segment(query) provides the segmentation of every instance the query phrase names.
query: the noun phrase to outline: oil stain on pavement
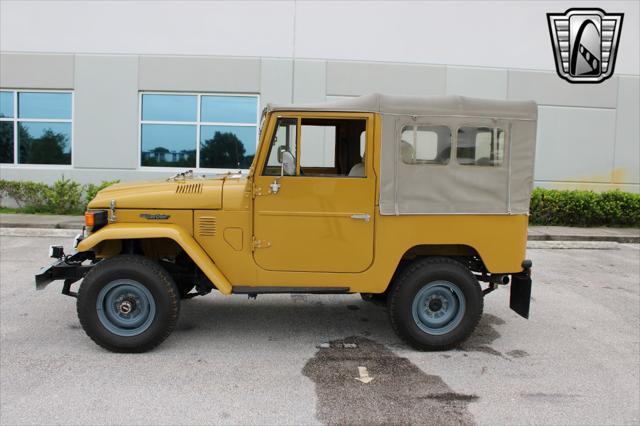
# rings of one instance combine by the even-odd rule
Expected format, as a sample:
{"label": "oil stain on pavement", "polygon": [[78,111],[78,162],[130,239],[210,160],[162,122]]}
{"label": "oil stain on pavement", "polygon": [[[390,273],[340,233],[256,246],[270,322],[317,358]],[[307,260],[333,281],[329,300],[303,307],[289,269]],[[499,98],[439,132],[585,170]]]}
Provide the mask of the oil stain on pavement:
{"label": "oil stain on pavement", "polygon": [[503,325],[505,321],[494,315],[488,314],[484,314],[481,319],[478,325],[470,337],[460,345],[459,350],[466,352],[483,352],[492,355],[503,357],[502,353],[494,349],[491,345],[500,335],[493,326],[498,325]]}
{"label": "oil stain on pavement", "polygon": [[[476,400],[478,396],[458,394],[446,385],[440,377],[426,374],[406,358],[399,357],[383,345],[369,339],[358,336],[330,342],[321,346],[315,356],[309,360],[303,369],[303,374],[314,381],[318,399],[316,417],[325,424],[385,424],[417,424],[460,425],[473,424],[473,419],[467,408],[469,402]],[[355,379],[359,378],[359,367],[365,367],[368,374],[373,380],[367,384]]]}

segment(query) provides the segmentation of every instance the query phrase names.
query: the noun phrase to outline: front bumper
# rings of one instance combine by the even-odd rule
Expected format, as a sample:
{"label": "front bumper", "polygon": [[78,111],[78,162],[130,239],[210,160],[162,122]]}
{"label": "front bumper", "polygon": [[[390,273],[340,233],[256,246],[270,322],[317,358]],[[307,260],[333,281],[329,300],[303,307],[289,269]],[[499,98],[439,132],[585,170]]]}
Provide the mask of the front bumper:
{"label": "front bumper", "polygon": [[82,261],[93,258],[93,253],[77,253],[72,256],[63,256],[50,265],[42,268],[35,276],[36,290],[42,290],[50,283],[57,280],[65,280],[65,287],[83,278],[94,265],[94,262],[83,266]]}

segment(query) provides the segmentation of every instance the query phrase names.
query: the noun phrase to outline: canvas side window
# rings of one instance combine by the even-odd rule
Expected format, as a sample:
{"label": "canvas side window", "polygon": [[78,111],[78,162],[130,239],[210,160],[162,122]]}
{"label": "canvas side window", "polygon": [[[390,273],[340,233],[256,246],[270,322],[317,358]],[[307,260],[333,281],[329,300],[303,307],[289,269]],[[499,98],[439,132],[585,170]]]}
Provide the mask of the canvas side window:
{"label": "canvas side window", "polygon": [[458,163],[462,165],[472,165],[479,166],[498,167],[502,165],[504,159],[505,141],[505,134],[503,129],[486,127],[473,127],[469,126],[459,128],[456,153]]}
{"label": "canvas side window", "polygon": [[451,152],[451,132],[450,128],[446,126],[432,125],[429,126],[419,125],[404,126],[401,133],[400,150],[401,160],[406,164],[448,164]]}

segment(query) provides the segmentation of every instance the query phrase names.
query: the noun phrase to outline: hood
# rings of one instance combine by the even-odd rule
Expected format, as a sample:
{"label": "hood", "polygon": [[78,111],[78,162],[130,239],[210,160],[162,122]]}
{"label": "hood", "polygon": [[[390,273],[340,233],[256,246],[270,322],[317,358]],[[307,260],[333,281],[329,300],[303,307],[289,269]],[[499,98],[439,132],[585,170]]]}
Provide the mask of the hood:
{"label": "hood", "polygon": [[220,209],[222,205],[222,190],[225,177],[202,179],[201,178],[191,179],[148,181],[116,184],[102,190],[97,195],[88,205],[89,209],[109,208],[111,201],[115,200],[116,209]]}

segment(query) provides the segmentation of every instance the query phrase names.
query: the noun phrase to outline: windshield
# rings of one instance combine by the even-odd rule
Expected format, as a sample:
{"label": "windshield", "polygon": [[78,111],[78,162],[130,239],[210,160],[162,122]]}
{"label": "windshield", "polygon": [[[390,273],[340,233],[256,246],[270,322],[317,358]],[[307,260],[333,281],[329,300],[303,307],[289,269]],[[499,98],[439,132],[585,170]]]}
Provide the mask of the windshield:
{"label": "windshield", "polygon": [[258,145],[256,149],[256,154],[253,159],[248,172],[249,176],[253,175],[253,170],[254,172],[256,162],[256,158],[258,157],[259,148],[261,139],[266,117],[268,112],[267,108],[265,107],[262,111],[260,121],[258,133]]}

